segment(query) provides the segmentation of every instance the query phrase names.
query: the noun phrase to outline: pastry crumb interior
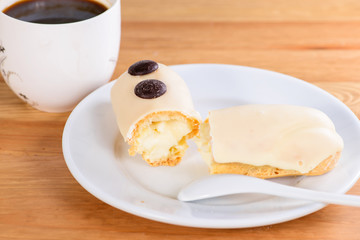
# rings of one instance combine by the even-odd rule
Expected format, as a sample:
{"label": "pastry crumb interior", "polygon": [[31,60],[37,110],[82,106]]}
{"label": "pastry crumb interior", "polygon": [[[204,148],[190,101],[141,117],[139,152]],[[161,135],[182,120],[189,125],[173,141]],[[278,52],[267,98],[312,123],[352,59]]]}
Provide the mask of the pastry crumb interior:
{"label": "pastry crumb interior", "polygon": [[186,142],[186,137],[192,130],[190,125],[185,121],[174,119],[170,119],[168,120],[151,122],[146,128],[142,128],[138,139],[137,140],[137,152],[143,155],[144,158],[151,162],[168,159],[170,155],[171,156],[175,156],[182,153],[186,150],[188,146]]}
{"label": "pastry crumb interior", "polygon": [[195,142],[202,157],[210,167],[213,160],[211,145],[210,126],[207,118],[201,125],[200,123],[199,133],[194,139]]}

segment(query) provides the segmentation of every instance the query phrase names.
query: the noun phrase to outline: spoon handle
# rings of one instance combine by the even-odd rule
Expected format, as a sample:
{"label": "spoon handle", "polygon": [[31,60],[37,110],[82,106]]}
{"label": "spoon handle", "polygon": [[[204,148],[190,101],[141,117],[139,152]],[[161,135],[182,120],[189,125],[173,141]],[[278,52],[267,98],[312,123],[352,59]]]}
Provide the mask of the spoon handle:
{"label": "spoon handle", "polygon": [[295,187],[281,184],[265,180],[247,176],[230,174],[220,174],[218,175],[212,175],[196,181],[183,188],[178,195],[178,199],[182,201],[192,201],[240,193],[259,193],[272,195],[276,196],[306,200],[334,204],[360,207],[360,196],[349,195],[343,194],[324,192]]}
{"label": "spoon handle", "polygon": [[326,203],[333,204],[352,206],[360,207],[360,196],[341,194],[325,192],[311,190],[284,185],[278,184],[271,182],[269,191],[266,191],[268,194],[273,195],[284,197],[300,199]]}

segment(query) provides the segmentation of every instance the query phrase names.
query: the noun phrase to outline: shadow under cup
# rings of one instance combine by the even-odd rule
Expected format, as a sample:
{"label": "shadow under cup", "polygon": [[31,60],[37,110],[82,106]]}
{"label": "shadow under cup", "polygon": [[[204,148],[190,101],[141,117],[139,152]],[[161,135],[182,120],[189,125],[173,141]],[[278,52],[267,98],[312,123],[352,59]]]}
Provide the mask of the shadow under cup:
{"label": "shadow under cup", "polygon": [[97,0],[103,5],[109,8],[104,12],[91,18],[77,22],[53,24],[36,23],[19,20],[2,13],[20,0],[1,0],[0,5],[0,66],[1,74],[4,80],[17,96],[35,108],[47,112],[64,112],[72,110],[77,103],[94,90],[110,80],[116,66],[119,51],[121,27],[120,0]]}

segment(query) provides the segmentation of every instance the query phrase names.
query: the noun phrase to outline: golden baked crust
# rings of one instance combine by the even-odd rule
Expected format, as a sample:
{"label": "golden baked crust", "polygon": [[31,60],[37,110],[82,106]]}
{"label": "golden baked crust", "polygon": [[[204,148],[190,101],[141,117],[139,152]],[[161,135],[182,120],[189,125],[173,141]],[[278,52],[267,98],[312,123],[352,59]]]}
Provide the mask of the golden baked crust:
{"label": "golden baked crust", "polygon": [[261,178],[269,178],[290,176],[305,175],[320,175],[325,173],[333,169],[336,165],[340,157],[341,152],[337,152],[337,153],[325,159],[313,169],[309,172],[304,174],[298,171],[294,170],[282,169],[266,165],[264,166],[258,166],[240,163],[217,163],[214,159],[211,153],[211,137],[209,132],[210,130],[208,119],[206,119],[200,126],[200,130],[198,135],[196,137],[196,142],[198,146],[198,150],[204,155],[212,159],[208,163],[211,174],[238,174],[256,177]]}
{"label": "golden baked crust", "polygon": [[269,166],[256,166],[247,164],[237,163],[217,163],[213,160],[210,166],[210,174],[239,174],[261,178],[269,178],[289,176],[304,175],[320,175],[325,173],[331,170],[335,167],[337,162],[340,157],[340,152],[339,152],[332,156],[330,156],[324,160],[316,167],[308,173],[303,174],[295,170],[291,170],[281,169]]}
{"label": "golden baked crust", "polygon": [[191,138],[198,134],[200,122],[197,118],[187,116],[180,112],[176,111],[160,111],[149,114],[135,124],[135,127],[131,138],[128,142],[130,146],[129,155],[133,156],[137,153],[141,152],[139,149],[141,148],[140,143],[137,141],[141,135],[144,129],[150,127],[151,123],[164,121],[175,120],[186,122],[192,131],[185,135],[178,143],[179,144],[170,148],[168,156],[161,159],[150,159],[146,157],[146,152],[143,152],[142,155],[143,159],[151,166],[174,166],[178,164],[181,160],[185,152],[188,147],[186,140]]}

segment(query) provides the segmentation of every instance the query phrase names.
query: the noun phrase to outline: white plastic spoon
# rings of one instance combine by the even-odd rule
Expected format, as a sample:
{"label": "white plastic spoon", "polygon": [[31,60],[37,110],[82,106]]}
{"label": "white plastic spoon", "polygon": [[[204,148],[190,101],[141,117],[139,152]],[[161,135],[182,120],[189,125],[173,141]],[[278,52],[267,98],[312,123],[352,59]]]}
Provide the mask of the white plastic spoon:
{"label": "white plastic spoon", "polygon": [[191,183],[180,191],[178,195],[178,200],[183,201],[192,201],[211,198],[233,194],[244,193],[260,193],[284,197],[300,199],[326,203],[360,207],[360,196],[349,195],[317,191],[300,188],[281,184],[253,177],[231,174],[220,174],[218,175],[211,175]]}

